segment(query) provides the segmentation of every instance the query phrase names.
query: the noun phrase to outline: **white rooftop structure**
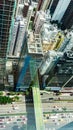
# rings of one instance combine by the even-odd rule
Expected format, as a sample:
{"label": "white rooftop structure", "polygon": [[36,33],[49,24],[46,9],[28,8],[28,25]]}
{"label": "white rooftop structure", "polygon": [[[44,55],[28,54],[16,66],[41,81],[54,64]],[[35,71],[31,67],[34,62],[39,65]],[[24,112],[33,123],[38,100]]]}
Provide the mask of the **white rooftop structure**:
{"label": "white rooftop structure", "polygon": [[38,34],[33,34],[33,32],[29,32],[28,36],[29,35],[27,46],[28,46],[28,53],[35,54],[43,54],[42,46],[41,41],[40,35]]}

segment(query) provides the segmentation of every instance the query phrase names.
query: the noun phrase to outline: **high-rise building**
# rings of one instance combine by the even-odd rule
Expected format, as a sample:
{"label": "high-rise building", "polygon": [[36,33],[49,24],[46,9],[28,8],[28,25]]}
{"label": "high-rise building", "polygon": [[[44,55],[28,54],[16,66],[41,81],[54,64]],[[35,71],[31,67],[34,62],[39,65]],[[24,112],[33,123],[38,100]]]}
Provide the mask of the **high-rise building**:
{"label": "high-rise building", "polygon": [[59,0],[53,15],[52,17],[52,21],[56,21],[60,22],[67,8],[68,7],[71,0],[66,0],[68,1],[65,0],[61,1],[63,0]]}
{"label": "high-rise building", "polygon": [[[34,67],[31,67],[35,65],[34,64],[38,67],[36,68],[38,68],[43,57],[43,54],[41,42],[40,35],[36,34],[34,36],[32,32],[29,32],[28,35],[29,37],[27,41],[27,36],[25,36],[24,41],[25,45],[24,43],[23,45],[20,57],[19,64],[19,75],[17,84],[16,89],[17,90],[26,90],[29,86],[31,82],[31,75],[32,75],[31,69]],[[35,64],[31,63],[32,61],[32,59],[34,63]],[[32,74],[34,75],[36,74],[34,73]]]}
{"label": "high-rise building", "polygon": [[25,32],[25,25],[24,21],[20,21],[19,26],[18,33],[15,45],[13,52],[13,55],[18,56],[20,55],[21,49],[23,43]]}
{"label": "high-rise building", "polygon": [[38,11],[41,10],[45,11],[48,7],[51,1],[52,0],[39,0],[37,9]]}
{"label": "high-rise building", "polygon": [[[73,32],[70,32],[70,38],[69,42],[65,48],[64,52],[69,51],[71,51],[69,50],[73,51]],[[66,39],[67,41],[67,38]]]}
{"label": "high-rise building", "polygon": [[41,28],[45,21],[45,13],[42,11],[38,11],[36,14],[34,22],[35,26],[35,33],[39,33]]}
{"label": "high-rise building", "polygon": [[17,5],[16,13],[16,17],[19,16],[23,17],[22,16],[22,12],[24,5],[25,0],[18,0]]}
{"label": "high-rise building", "polygon": [[54,51],[53,49],[52,51],[48,51],[45,55],[44,59],[41,64],[39,70],[40,74],[43,75],[46,73],[49,73],[52,68],[54,68],[54,65],[55,67],[57,63],[61,56],[62,58],[63,54],[64,53]]}
{"label": "high-rise building", "polygon": [[14,50],[17,40],[19,29],[19,21],[16,21],[14,24],[14,26],[12,32],[11,45],[10,43],[9,54],[7,55],[12,56],[13,54]]}
{"label": "high-rise building", "polygon": [[72,27],[73,23],[73,5],[72,7],[73,3],[73,0],[70,0],[70,1],[65,13],[64,14],[63,18],[62,16],[61,25],[62,23],[61,28],[63,29],[67,29],[65,28],[70,29]]}
{"label": "high-rise building", "polygon": [[14,16],[15,2],[15,0],[0,0],[0,58],[5,58],[7,53],[8,44],[10,43],[11,28],[11,27],[14,21],[13,22],[14,18],[13,16]]}
{"label": "high-rise building", "polygon": [[30,6],[27,14],[27,29],[28,29],[31,18],[31,17],[33,13],[33,8],[34,7]]}
{"label": "high-rise building", "polygon": [[43,0],[39,0],[37,10],[39,11],[41,7]]}
{"label": "high-rise building", "polygon": [[45,11],[48,7],[51,1],[52,0],[44,0],[41,6],[41,10]]}
{"label": "high-rise building", "polygon": [[67,90],[68,93],[69,91],[72,92],[73,90],[73,52],[71,51],[67,51],[69,52],[64,53],[63,57],[61,57],[57,64],[54,68],[52,68],[48,75],[48,78],[46,80],[46,86],[50,88],[51,90],[56,91],[60,91],[58,90],[63,89],[61,91]]}
{"label": "high-rise building", "polygon": [[52,19],[51,20],[52,22],[56,22],[60,24],[61,25],[61,29],[65,30],[66,29],[70,29],[72,27],[73,23],[73,9],[72,4],[73,6],[73,0],[62,0],[64,1],[60,0],[53,0],[53,1],[50,7],[49,7],[51,15],[52,15]]}
{"label": "high-rise building", "polygon": [[16,5],[16,0],[0,0],[0,83],[4,82],[3,81],[4,76],[6,67],[5,63],[6,65],[6,60],[9,47],[10,41],[11,41],[11,37],[12,27],[14,23],[14,16]]}
{"label": "high-rise building", "polygon": [[51,15],[53,15],[54,12],[59,1],[60,0],[51,0],[49,7],[48,7],[50,10]]}
{"label": "high-rise building", "polygon": [[28,10],[29,8],[29,4],[27,3],[25,3],[23,9],[23,17],[27,17]]}

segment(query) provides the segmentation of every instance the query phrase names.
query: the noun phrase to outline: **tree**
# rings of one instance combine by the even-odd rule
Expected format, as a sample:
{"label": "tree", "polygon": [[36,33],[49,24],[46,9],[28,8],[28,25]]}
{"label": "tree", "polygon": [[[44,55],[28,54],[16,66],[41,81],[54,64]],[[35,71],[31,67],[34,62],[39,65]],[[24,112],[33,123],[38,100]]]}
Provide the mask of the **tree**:
{"label": "tree", "polygon": [[1,92],[0,90],[0,96],[4,95],[3,94],[2,90]]}
{"label": "tree", "polygon": [[12,103],[12,98],[4,96],[0,96],[0,104],[3,104]]}
{"label": "tree", "polygon": [[14,98],[13,96],[13,101],[18,101],[19,99],[18,95],[17,97],[16,95]]}

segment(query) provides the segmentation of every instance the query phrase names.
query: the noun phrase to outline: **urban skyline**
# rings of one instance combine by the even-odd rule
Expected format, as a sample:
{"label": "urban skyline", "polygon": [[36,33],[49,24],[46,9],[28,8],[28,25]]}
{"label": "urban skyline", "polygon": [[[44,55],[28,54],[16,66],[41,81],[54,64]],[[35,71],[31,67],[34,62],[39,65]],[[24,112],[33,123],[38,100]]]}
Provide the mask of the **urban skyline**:
{"label": "urban skyline", "polygon": [[[73,122],[73,111],[72,106],[73,108],[73,0],[0,0],[0,92],[5,96],[5,101],[9,96],[8,103],[12,103],[11,106],[6,106],[6,109],[2,113],[4,117],[4,122],[0,126],[0,128],[3,128],[4,130],[13,128],[15,130],[20,130],[24,129],[29,130],[58,130],[60,129],[65,130],[67,124]],[[17,115],[19,116],[14,118],[15,122],[11,121],[11,127],[6,124],[7,119],[7,114]],[[8,117],[10,122],[13,118]],[[73,129],[72,124],[71,125],[71,130]],[[14,97],[10,97],[10,95],[13,96]],[[0,101],[1,103],[4,99]],[[18,121],[20,122],[18,126]],[[7,105],[9,104],[4,103]],[[70,101],[70,106],[69,104]],[[0,118],[1,119],[1,114]],[[67,121],[66,119],[67,116]],[[0,112],[1,113],[1,109]]]}

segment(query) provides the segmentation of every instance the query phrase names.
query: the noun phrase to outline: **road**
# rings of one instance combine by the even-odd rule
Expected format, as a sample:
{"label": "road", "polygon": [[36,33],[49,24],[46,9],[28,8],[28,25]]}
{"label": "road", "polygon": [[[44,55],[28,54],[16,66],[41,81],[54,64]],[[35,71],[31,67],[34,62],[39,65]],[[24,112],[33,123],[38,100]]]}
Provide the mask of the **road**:
{"label": "road", "polygon": [[[45,129],[48,130],[57,130],[63,126],[64,126],[70,123],[71,122],[73,122],[73,113],[57,113],[59,114],[56,113],[54,114],[49,114],[44,116]],[[69,129],[67,128],[68,129],[66,130],[70,130],[70,126]],[[48,117],[48,118],[47,119],[47,117]],[[71,130],[72,130],[72,129],[71,128]]]}
{"label": "road", "polygon": [[[2,127],[6,127],[1,129],[5,130],[32,130],[30,129],[35,130],[36,130],[35,127],[35,123],[34,112],[33,108],[34,110],[34,108],[32,103],[26,103],[25,100],[25,96],[22,96],[21,99],[23,99],[19,102],[16,102],[12,104],[0,105],[0,116],[4,117],[4,118],[2,122],[4,123],[1,124],[0,125],[0,130],[1,128]],[[25,123],[21,118],[20,120],[21,116],[26,116],[27,120],[26,125]],[[5,117],[6,118],[7,117],[9,117],[10,120],[12,118],[13,121],[6,121]],[[14,109],[15,108],[17,109]],[[19,120],[21,121],[18,121]],[[9,123],[6,123],[7,122]],[[1,121],[0,122],[1,123]]]}
{"label": "road", "polygon": [[7,130],[27,130],[27,117],[23,115],[19,115],[21,116],[0,116],[0,129]]}
{"label": "road", "polygon": [[65,95],[61,94],[63,95],[58,95],[58,96],[53,93],[45,93],[43,90],[42,93],[41,97],[42,101],[44,99],[49,99],[50,98],[57,99],[61,98],[59,99],[69,100],[73,100],[73,96],[71,96],[68,94],[69,95]]}
{"label": "road", "polygon": [[26,106],[23,104],[17,104],[11,105],[13,104],[8,104],[6,105],[0,105],[0,114],[5,114],[9,113],[13,114],[14,113],[26,113]]}
{"label": "road", "polygon": [[65,111],[61,108],[66,108],[66,111],[73,111],[73,103],[61,102],[56,103],[58,102],[50,102],[52,103],[49,102],[47,103],[42,103],[42,106],[43,112],[51,112],[55,111],[58,112],[63,111],[63,112]]}

